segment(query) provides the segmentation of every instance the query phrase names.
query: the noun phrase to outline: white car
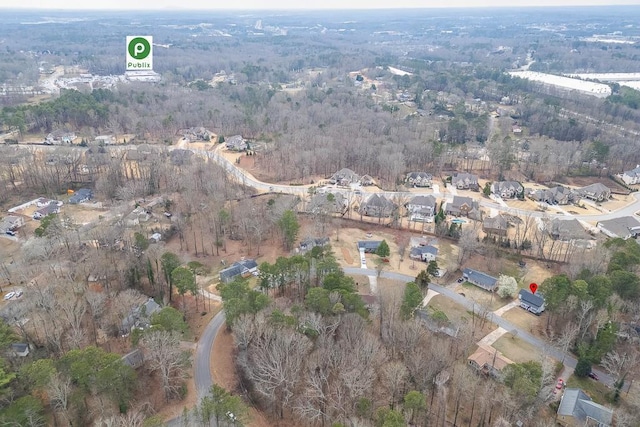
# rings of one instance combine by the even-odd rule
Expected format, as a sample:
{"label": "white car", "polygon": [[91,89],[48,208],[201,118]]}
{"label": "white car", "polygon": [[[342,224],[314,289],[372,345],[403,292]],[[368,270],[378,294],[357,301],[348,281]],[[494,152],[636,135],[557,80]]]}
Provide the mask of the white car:
{"label": "white car", "polygon": [[8,293],[4,296],[4,300],[9,300],[15,296],[15,292],[12,291]]}
{"label": "white car", "polygon": [[16,291],[15,290],[15,295],[16,299],[21,297],[23,295],[23,291],[24,290],[20,289]]}

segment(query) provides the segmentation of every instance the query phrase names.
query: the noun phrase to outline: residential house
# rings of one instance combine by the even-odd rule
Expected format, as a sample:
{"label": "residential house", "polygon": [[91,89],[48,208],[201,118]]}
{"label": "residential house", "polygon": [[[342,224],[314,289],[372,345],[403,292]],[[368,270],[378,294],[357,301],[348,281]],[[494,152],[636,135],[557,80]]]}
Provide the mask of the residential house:
{"label": "residential house", "polygon": [[69,203],[72,204],[77,204],[86,202],[92,199],[93,197],[93,191],[90,189],[85,188],[81,188],[73,193],[73,194],[69,199]]}
{"label": "residential house", "polygon": [[512,125],[512,132],[517,135],[522,133],[522,129],[519,125],[515,124],[517,125]]}
{"label": "residential house", "polygon": [[116,140],[115,136],[111,135],[99,135],[94,138],[95,143],[99,144],[100,145],[108,145],[115,144]]}
{"label": "residential house", "polygon": [[151,217],[151,211],[140,206],[139,206],[124,218],[125,222],[128,227],[133,227],[138,225],[141,223],[147,222]]}
{"label": "residential house", "polygon": [[145,303],[133,308],[127,316],[123,319],[120,332],[123,335],[130,333],[132,329],[136,328],[141,329],[147,329],[150,325],[151,316],[155,313],[160,311],[161,307],[150,297]]}
{"label": "residential house", "polygon": [[335,213],[344,214],[348,207],[348,202],[344,195],[340,193],[317,193],[312,197],[307,206],[307,211],[311,213]]}
{"label": "residential house", "polygon": [[566,388],[563,394],[558,408],[556,421],[562,426],[571,427],[593,426],[594,427],[608,427],[612,425],[613,415],[613,411],[605,406],[596,403],[580,389],[574,388]]}
{"label": "residential house", "polygon": [[405,179],[405,183],[411,186],[416,187],[430,188],[432,185],[432,179],[433,179],[432,175],[425,172],[412,172],[407,174]]}
{"label": "residential house", "polygon": [[235,135],[225,139],[226,148],[229,150],[241,152],[247,150],[248,146],[247,141],[240,135]]}
{"label": "residential house", "polygon": [[357,243],[357,247],[359,251],[363,251],[366,253],[375,253],[382,242],[383,241],[370,241],[366,240],[368,241],[358,241]]}
{"label": "residential house", "polygon": [[602,233],[610,237],[627,239],[630,238],[635,238],[640,232],[640,221],[634,217],[630,216],[626,216],[608,220],[600,221],[596,225]]}
{"label": "residential house", "polygon": [[149,241],[151,243],[157,243],[161,241],[162,239],[162,234],[160,233],[154,233],[150,236]]}
{"label": "residential house", "polygon": [[124,365],[128,366],[134,369],[141,367],[144,363],[144,355],[142,351],[138,348],[121,357],[121,359]]}
{"label": "residential house", "polygon": [[638,165],[633,169],[628,171],[624,171],[623,173],[618,175],[623,182],[628,185],[640,184],[640,165]]}
{"label": "residential house", "polygon": [[607,200],[611,197],[611,190],[602,183],[596,183],[580,188],[576,190],[579,195],[584,198],[588,198],[597,202],[601,202]]}
{"label": "residential house", "polygon": [[35,203],[36,207],[41,208],[49,206],[52,202],[59,203],[59,206],[61,206],[63,202],[60,202],[42,197],[41,197],[37,199],[36,198]]}
{"label": "residential house", "polygon": [[364,175],[360,178],[359,182],[361,186],[372,186],[376,185],[374,179],[369,175]]}
{"label": "residential house", "polygon": [[425,246],[419,246],[411,248],[410,254],[410,258],[423,261],[428,262],[432,261],[436,259],[439,250],[435,247],[430,245]]}
{"label": "residential house", "polygon": [[366,216],[375,217],[390,217],[396,208],[396,205],[384,196],[373,194],[367,201],[360,206],[360,213]]}
{"label": "residential house", "polygon": [[519,182],[515,181],[501,181],[499,182],[494,182],[491,186],[491,190],[492,194],[496,195],[502,198],[514,198],[518,196],[524,192],[524,188]]}
{"label": "residential house", "polygon": [[48,145],[71,144],[77,137],[74,132],[58,129],[60,130],[55,130],[47,135],[45,139],[44,143]]}
{"label": "residential house", "polygon": [[477,175],[466,173],[461,172],[453,175],[452,178],[452,185],[458,189],[470,189],[476,191],[479,189],[478,179]]}
{"label": "residential house", "polygon": [[520,301],[520,307],[521,307],[539,316],[545,309],[545,301],[542,295],[532,293],[528,290],[522,289],[519,293],[518,297]]}
{"label": "residential house", "polygon": [[323,247],[329,245],[329,240],[328,236],[323,238],[307,238],[302,241],[299,246],[301,252],[305,252],[310,250],[316,247]]}
{"label": "residential house", "polygon": [[25,357],[29,355],[30,351],[30,345],[26,343],[13,343],[10,348],[11,348],[10,352],[12,356],[21,357]]}
{"label": "residential house", "polygon": [[506,218],[502,215],[498,215],[494,217],[487,218],[483,221],[482,228],[485,233],[488,234],[502,237],[507,235],[508,227],[508,222]]}
{"label": "residential house", "polygon": [[566,241],[579,240],[590,240],[591,236],[586,231],[577,219],[564,220],[558,219],[552,219],[547,225],[547,231],[554,240]]}
{"label": "residential house", "polygon": [[210,141],[213,134],[203,127],[190,127],[192,128],[178,130],[178,133],[182,135],[182,137],[190,142],[205,141]]}
{"label": "residential house", "polygon": [[498,350],[490,346],[480,345],[474,353],[468,357],[468,363],[476,372],[491,376],[495,378],[500,378],[502,373],[503,369],[514,362],[507,358]]}
{"label": "residential house", "polygon": [[5,233],[8,231],[14,231],[21,227],[25,224],[24,218],[21,216],[15,216],[11,215],[4,218],[0,222],[0,233]]}
{"label": "residential house", "polygon": [[463,271],[463,278],[470,283],[479,287],[485,290],[492,292],[497,289],[497,279],[487,274],[473,269],[465,268]]}
{"label": "residential house", "polygon": [[453,201],[451,202],[447,202],[446,206],[445,213],[449,215],[453,215],[457,217],[462,216],[466,216],[472,218],[479,218],[481,215],[476,201],[469,197],[459,196],[454,196]]}
{"label": "residential house", "polygon": [[60,206],[57,201],[50,201],[50,203],[46,206],[34,212],[33,217],[33,219],[39,220],[49,215],[56,214],[60,213]]}
{"label": "residential house", "polygon": [[229,283],[233,281],[237,276],[243,277],[247,277],[258,274],[258,265],[256,261],[252,259],[247,259],[236,262],[230,266],[220,271],[220,281],[223,283]]}
{"label": "residential house", "polygon": [[422,221],[431,222],[436,212],[436,198],[430,195],[424,196],[414,196],[405,206],[407,210],[408,216],[411,221]]}
{"label": "residential house", "polygon": [[360,181],[360,177],[353,171],[347,168],[343,168],[330,177],[329,182],[332,184],[336,184],[342,186],[348,186],[352,184],[358,183]]}
{"label": "residential house", "polygon": [[561,186],[558,186],[547,189],[530,190],[529,195],[531,199],[542,203],[564,205],[571,203],[578,203],[581,197],[574,191],[568,188]]}

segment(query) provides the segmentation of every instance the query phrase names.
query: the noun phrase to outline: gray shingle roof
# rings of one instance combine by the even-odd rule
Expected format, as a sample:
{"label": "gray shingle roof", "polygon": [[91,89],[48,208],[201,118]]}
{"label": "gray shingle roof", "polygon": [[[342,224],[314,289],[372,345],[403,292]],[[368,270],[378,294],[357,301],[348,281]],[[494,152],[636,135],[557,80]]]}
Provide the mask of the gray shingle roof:
{"label": "gray shingle roof", "polygon": [[640,232],[640,222],[635,218],[630,216],[626,216],[598,222],[598,226],[607,230],[617,236],[624,238],[630,235],[633,235]]}
{"label": "gray shingle roof", "polygon": [[613,412],[612,410],[594,402],[581,390],[576,388],[567,388],[564,392],[558,410],[558,415],[565,416],[571,416],[584,423],[589,417],[603,425],[607,426],[611,425],[613,417]]}
{"label": "gray shingle roof", "polygon": [[519,293],[519,298],[527,304],[536,308],[540,308],[544,303],[544,298],[538,294],[534,294],[529,291],[525,289],[521,289]]}
{"label": "gray shingle roof", "polygon": [[463,271],[463,276],[468,279],[469,282],[476,285],[488,290],[492,290],[496,287],[497,283],[497,279],[487,274],[473,269],[465,268]]}
{"label": "gray shingle roof", "polygon": [[252,259],[247,259],[236,262],[229,267],[220,271],[220,278],[222,282],[227,282],[239,275],[245,274],[247,272],[258,267],[258,265],[256,261]]}
{"label": "gray shingle roof", "polygon": [[382,242],[383,241],[358,241],[356,246],[360,249],[365,249],[376,250]]}

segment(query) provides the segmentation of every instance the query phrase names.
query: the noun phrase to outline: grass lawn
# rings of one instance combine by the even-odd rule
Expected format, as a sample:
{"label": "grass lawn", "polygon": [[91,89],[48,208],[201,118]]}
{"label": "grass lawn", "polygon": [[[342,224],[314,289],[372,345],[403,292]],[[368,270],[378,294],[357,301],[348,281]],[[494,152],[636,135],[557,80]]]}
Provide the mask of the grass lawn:
{"label": "grass lawn", "polygon": [[507,333],[496,341],[492,346],[504,354],[508,358],[517,363],[522,363],[530,361],[540,361],[541,353],[532,345],[516,337],[514,338],[511,333]]}
{"label": "grass lawn", "polygon": [[470,321],[472,316],[467,312],[465,308],[446,297],[441,295],[436,295],[428,302],[427,309],[430,315],[438,311],[442,312],[446,315],[450,322],[457,322],[463,319]]}
{"label": "grass lawn", "polygon": [[[595,402],[603,405],[610,406],[611,404],[610,400],[613,396],[613,391],[600,382],[587,377],[588,378],[580,378],[575,375],[571,375],[566,381],[567,383],[567,387],[574,388],[580,388]],[[622,392],[620,396],[624,397],[624,392]]]}
{"label": "grass lawn", "polygon": [[466,297],[474,301],[484,307],[487,307],[490,311],[494,311],[503,306],[504,302],[498,295],[482,289],[468,282],[464,282],[456,290],[459,294],[460,292],[464,293]]}

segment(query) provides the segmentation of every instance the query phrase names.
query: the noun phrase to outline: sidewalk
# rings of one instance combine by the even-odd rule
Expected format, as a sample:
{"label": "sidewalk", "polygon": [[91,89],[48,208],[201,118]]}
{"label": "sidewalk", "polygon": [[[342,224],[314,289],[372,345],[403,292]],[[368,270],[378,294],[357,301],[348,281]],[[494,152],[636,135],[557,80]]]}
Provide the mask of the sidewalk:
{"label": "sidewalk", "polygon": [[515,307],[519,307],[520,301],[517,299],[496,310],[493,313],[498,316],[501,316],[509,310]]}
{"label": "sidewalk", "polygon": [[434,296],[439,295],[439,293],[430,289],[428,289],[427,293],[424,299],[423,298],[422,306],[425,307],[427,306],[429,302]]}
{"label": "sidewalk", "polygon": [[507,330],[501,327],[498,327],[498,328],[487,335],[480,340],[477,344],[479,346],[490,346],[494,343],[501,337],[508,332]]}

